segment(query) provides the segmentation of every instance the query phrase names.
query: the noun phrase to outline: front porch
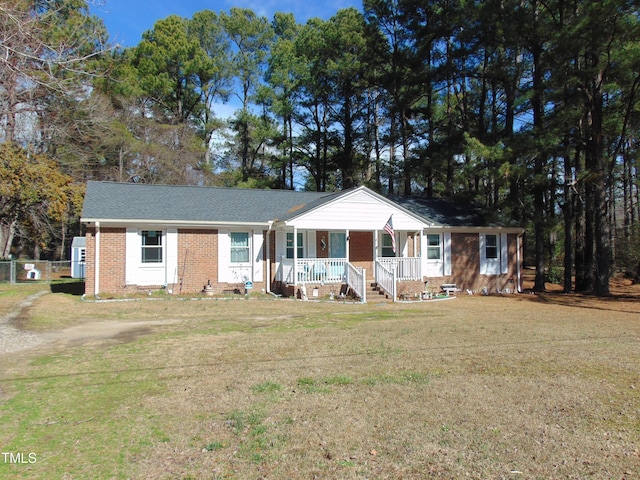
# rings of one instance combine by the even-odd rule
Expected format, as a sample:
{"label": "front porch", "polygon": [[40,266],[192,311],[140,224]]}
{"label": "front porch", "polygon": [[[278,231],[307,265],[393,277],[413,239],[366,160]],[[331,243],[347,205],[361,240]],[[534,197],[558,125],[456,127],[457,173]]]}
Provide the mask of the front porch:
{"label": "front porch", "polygon": [[[379,204],[379,199],[355,195],[348,204],[327,206],[312,213],[308,212],[274,225],[270,252],[273,260],[271,280],[288,293],[309,287],[314,290],[326,290],[326,286],[342,286],[332,291],[350,291],[366,302],[366,292],[372,284],[384,291],[389,298],[397,298],[399,284],[411,283],[413,292],[419,284],[420,293],[424,287],[423,275],[430,270],[429,264],[431,257],[425,257],[426,253],[433,254],[434,246],[426,244],[428,226],[419,218],[406,211]],[[442,257],[442,242],[437,240],[438,258]]]}
{"label": "front porch", "polygon": [[367,269],[350,263],[347,258],[303,258],[293,259],[281,258],[276,275],[276,281],[293,287],[316,288],[328,286],[348,286],[361,301],[366,302],[368,286],[374,284],[391,298],[396,300],[403,281],[414,286],[423,280],[420,257],[378,257],[372,262],[373,268]]}

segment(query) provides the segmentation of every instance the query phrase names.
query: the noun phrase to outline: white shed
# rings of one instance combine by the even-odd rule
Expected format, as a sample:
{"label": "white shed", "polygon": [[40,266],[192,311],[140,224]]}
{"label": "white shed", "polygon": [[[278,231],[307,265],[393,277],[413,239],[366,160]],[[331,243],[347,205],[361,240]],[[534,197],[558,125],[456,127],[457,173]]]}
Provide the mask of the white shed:
{"label": "white shed", "polygon": [[74,237],[71,246],[71,278],[85,278],[85,270],[86,248],[86,237]]}

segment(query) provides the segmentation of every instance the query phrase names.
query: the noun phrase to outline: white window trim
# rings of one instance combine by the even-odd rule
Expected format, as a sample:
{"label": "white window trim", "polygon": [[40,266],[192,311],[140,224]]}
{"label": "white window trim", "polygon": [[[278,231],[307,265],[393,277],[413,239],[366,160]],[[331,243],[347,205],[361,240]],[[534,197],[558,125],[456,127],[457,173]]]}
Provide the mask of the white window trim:
{"label": "white window trim", "polygon": [[[443,252],[444,248],[443,236],[439,233],[426,233],[426,250],[425,254],[428,262],[434,262],[432,263],[442,262],[444,257]],[[429,250],[435,250],[437,247],[438,253],[438,258],[429,258]],[[430,236],[438,238],[438,245],[436,246],[429,244],[429,238]]]}
{"label": "white window trim", "polygon": [[[165,230],[154,228],[149,228],[147,229],[142,229],[138,230],[139,246],[139,263],[141,268],[151,268],[164,267],[166,263],[166,259],[167,249],[166,251],[167,235]],[[158,246],[153,246],[145,247],[143,244],[143,232],[154,231],[160,233],[160,243],[159,247],[161,248],[161,262],[144,262],[143,257],[143,252],[145,248],[158,248]]]}
{"label": "white window trim", "polygon": [[[244,231],[238,230],[236,231],[230,231],[228,235],[229,239],[229,252],[228,250],[229,258],[229,263],[232,267],[247,266],[252,266],[252,231]],[[247,261],[238,262],[232,260],[231,256],[231,252],[232,248],[239,248],[237,247],[233,247],[231,243],[231,239],[233,234],[239,234],[239,233],[247,235],[247,247],[246,247],[248,254]]]}

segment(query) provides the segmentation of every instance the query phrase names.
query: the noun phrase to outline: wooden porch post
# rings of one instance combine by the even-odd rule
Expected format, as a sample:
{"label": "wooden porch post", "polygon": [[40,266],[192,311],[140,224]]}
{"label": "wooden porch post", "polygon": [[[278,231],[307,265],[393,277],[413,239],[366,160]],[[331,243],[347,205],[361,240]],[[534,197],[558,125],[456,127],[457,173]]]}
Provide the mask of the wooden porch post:
{"label": "wooden porch post", "polygon": [[373,233],[374,237],[373,242],[373,257],[374,265],[378,255],[378,247],[379,247],[378,243],[378,239],[379,235],[378,230],[374,230]]}
{"label": "wooden porch post", "polygon": [[345,241],[346,245],[345,246],[346,252],[346,256],[347,264],[350,260],[350,249],[349,245],[350,245],[349,231],[347,228],[345,231]]}
{"label": "wooden porch post", "polygon": [[[294,225],[293,230],[293,275],[294,295],[295,297],[295,287],[298,283],[297,260],[297,229]],[[286,233],[285,235],[285,253],[286,251]]]}

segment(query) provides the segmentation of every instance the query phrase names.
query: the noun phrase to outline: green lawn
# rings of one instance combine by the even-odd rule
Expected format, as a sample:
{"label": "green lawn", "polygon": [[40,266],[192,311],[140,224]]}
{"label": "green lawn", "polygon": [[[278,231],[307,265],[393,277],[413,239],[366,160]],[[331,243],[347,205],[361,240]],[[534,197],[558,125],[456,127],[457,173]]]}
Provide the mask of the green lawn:
{"label": "green lawn", "polygon": [[[590,298],[554,296],[462,297],[446,302],[394,304],[319,303],[284,300],[176,300],[100,303],[81,302],[78,297],[57,293],[40,297],[29,310],[25,328],[40,331],[71,329],[38,350],[0,356],[0,449],[0,478],[348,478],[630,478],[640,470],[640,406],[639,303],[633,298],[604,301]],[[96,324],[94,335],[78,333],[72,328]],[[118,328],[97,328],[104,323]]]}

